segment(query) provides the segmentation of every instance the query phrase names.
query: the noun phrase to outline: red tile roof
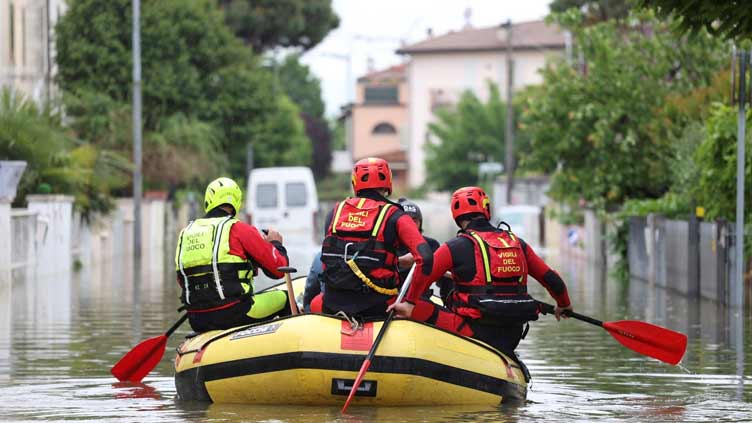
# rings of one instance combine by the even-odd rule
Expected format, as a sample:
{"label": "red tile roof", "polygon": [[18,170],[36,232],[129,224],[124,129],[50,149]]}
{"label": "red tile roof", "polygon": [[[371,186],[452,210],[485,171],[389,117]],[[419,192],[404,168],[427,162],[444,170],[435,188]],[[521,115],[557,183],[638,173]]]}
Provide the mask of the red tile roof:
{"label": "red tile roof", "polygon": [[388,68],[374,71],[368,73],[358,78],[358,82],[366,80],[373,80],[401,78],[405,78],[406,74],[407,64],[403,63],[404,64],[395,65]]}
{"label": "red tile roof", "polygon": [[[452,32],[439,36],[427,39],[398,49],[396,53],[405,54],[413,54],[443,52],[478,51],[500,50],[506,47],[506,38],[499,39],[499,26],[483,28],[470,28]],[[512,49],[553,48],[564,48],[565,44],[564,32],[556,26],[547,24],[543,21],[532,21],[513,24]]]}

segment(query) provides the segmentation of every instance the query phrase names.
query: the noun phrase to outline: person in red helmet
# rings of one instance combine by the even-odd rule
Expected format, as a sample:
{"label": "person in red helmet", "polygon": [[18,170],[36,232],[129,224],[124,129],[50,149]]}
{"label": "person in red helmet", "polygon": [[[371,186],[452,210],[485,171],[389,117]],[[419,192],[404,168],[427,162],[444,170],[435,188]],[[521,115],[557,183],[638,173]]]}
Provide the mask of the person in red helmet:
{"label": "person in red helmet", "polygon": [[398,293],[399,282],[397,249],[404,245],[415,258],[414,284],[431,273],[433,255],[430,247],[409,215],[404,213],[401,206],[387,199],[392,190],[392,174],[387,162],[379,158],[366,158],[355,163],[352,173],[352,185],[355,196],[337,203],[326,219],[326,232],[321,251],[323,266],[322,279],[325,285],[323,292],[323,312],[333,314],[341,311],[350,316],[362,318],[384,318],[388,301]]}
{"label": "person in red helmet", "polygon": [[[538,304],[527,292],[527,279],[529,274],[541,283],[556,301],[555,315],[558,321],[565,310],[573,311],[566,285],[560,276],[538,257],[531,247],[511,232],[510,228],[500,229],[490,224],[490,200],[483,190],[477,187],[463,187],[454,192],[451,199],[452,216],[461,229],[457,237],[442,245],[434,254],[433,270],[430,276],[410,286],[404,303],[390,305],[389,310],[394,308],[398,316],[427,322],[454,332],[479,339],[506,353],[512,354],[526,333],[527,322],[538,319]],[[420,297],[431,283],[441,277],[447,271],[451,271],[454,282],[454,291],[448,296],[446,307],[440,307]]]}

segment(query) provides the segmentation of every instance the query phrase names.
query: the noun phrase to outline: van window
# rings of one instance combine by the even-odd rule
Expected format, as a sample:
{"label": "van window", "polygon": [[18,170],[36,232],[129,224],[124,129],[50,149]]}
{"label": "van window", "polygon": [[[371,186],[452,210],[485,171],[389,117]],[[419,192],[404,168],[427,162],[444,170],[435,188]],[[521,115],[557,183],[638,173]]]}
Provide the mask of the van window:
{"label": "van window", "polygon": [[277,208],[277,185],[274,183],[264,183],[258,185],[256,189],[256,195],[255,195],[257,207],[260,208]]}
{"label": "van window", "polygon": [[285,187],[286,195],[286,205],[289,207],[298,207],[305,206],[307,202],[307,192],[306,185],[301,182],[294,182],[290,183],[286,183]]}

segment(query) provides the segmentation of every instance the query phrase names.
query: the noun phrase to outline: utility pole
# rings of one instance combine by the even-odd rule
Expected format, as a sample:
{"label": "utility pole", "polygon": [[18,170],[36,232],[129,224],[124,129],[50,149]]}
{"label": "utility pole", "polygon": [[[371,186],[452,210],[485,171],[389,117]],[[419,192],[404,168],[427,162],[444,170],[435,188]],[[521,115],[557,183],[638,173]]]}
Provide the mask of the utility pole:
{"label": "utility pole", "polygon": [[133,233],[134,245],[134,277],[137,281],[140,277],[142,244],[141,235],[141,210],[142,188],[142,124],[141,120],[142,114],[141,69],[140,32],[140,0],[133,0],[132,6],[133,10],[132,39],[133,63],[133,157],[134,164],[133,177],[134,221]]}
{"label": "utility pole", "polygon": [[505,23],[506,31],[506,65],[507,69],[506,88],[506,114],[505,137],[505,168],[507,175],[507,185],[506,200],[507,204],[512,204],[512,193],[514,181],[514,153],[513,149],[514,141],[514,134],[513,130],[514,120],[514,110],[512,101],[513,79],[512,38],[512,24],[510,19]]}
{"label": "utility pole", "polygon": [[745,179],[744,181],[745,167],[746,105],[747,98],[745,99],[747,66],[750,52],[743,49],[739,51],[739,86],[738,97],[739,101],[738,120],[737,165],[737,180],[735,244],[735,281],[732,281],[731,302],[731,306],[738,306],[743,308],[744,304],[744,231],[744,199]]}

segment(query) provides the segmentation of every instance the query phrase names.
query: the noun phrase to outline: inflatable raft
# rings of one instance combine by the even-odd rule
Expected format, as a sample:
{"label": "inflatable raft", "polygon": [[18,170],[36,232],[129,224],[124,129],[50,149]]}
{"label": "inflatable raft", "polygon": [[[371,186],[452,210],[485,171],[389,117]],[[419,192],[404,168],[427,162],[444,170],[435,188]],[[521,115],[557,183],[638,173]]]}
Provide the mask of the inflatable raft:
{"label": "inflatable raft", "polygon": [[[358,371],[381,326],[381,321],[362,323],[356,329],[348,320],[335,316],[316,314],[301,314],[258,324],[221,331],[211,331],[189,338],[179,347],[175,361],[175,384],[180,399],[231,403],[264,404],[341,405],[348,395]],[[423,323],[407,320],[395,320],[391,324],[357,393],[353,404],[394,406],[409,405],[443,405],[498,404],[503,401],[525,399],[528,377],[520,364],[484,343],[448,332]]]}

